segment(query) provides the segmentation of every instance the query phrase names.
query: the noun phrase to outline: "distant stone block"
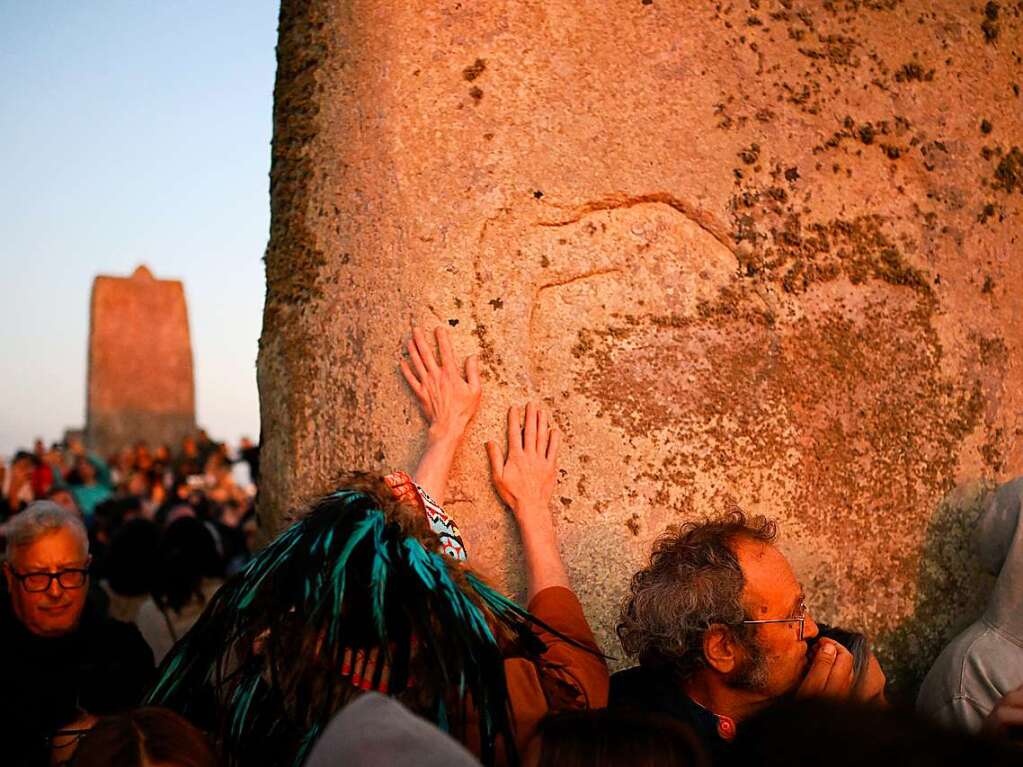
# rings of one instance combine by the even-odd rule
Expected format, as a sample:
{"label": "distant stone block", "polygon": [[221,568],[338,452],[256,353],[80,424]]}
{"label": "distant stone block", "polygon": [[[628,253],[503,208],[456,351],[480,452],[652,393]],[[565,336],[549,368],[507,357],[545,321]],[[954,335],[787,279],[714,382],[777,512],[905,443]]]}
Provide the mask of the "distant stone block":
{"label": "distant stone block", "polygon": [[103,454],[142,440],[150,444],[178,444],[183,437],[195,430],[195,404],[193,366],[186,302],[182,282],[175,280],[157,280],[145,266],[139,266],[130,277],[97,276],[94,283],[91,297],[86,435],[89,446]]}

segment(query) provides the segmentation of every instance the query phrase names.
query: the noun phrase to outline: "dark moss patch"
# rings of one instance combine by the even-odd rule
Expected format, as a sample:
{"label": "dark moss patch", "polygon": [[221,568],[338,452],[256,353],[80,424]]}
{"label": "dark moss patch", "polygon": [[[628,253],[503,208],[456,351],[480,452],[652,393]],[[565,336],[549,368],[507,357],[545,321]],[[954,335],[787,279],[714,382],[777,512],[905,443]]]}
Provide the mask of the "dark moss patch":
{"label": "dark moss patch", "polygon": [[1011,194],[1017,189],[1023,194],[1023,152],[1018,146],[1014,146],[1008,153],[1003,156],[995,170],[993,187]]}
{"label": "dark moss patch", "polygon": [[895,80],[898,82],[929,82],[934,79],[935,69],[926,69],[918,63],[912,62],[903,65],[895,74]]}
{"label": "dark moss patch", "polygon": [[987,43],[994,43],[997,39],[1000,31],[998,21],[1000,8],[998,3],[993,1],[987,3],[984,8],[984,19],[981,25],[982,32]]}
{"label": "dark moss patch", "polygon": [[749,165],[755,164],[759,158],[760,148],[757,143],[753,143],[752,145],[741,150],[738,155],[743,163]]}
{"label": "dark moss patch", "polygon": [[884,232],[886,219],[875,215],[861,216],[850,220],[834,219],[828,222],[804,222],[802,214],[787,206],[787,197],[773,194],[774,187],[757,191],[747,190],[732,197],[733,239],[739,246],[737,255],[741,275],[778,281],[787,293],[802,293],[815,283],[831,281],[843,275],[856,285],[872,278],[911,289],[932,300],[933,290],[929,279],[905,259],[898,243]]}
{"label": "dark moss patch", "polygon": [[476,80],[486,69],[486,60],[479,58],[477,58],[474,63],[464,68],[462,74],[464,79],[469,82]]}

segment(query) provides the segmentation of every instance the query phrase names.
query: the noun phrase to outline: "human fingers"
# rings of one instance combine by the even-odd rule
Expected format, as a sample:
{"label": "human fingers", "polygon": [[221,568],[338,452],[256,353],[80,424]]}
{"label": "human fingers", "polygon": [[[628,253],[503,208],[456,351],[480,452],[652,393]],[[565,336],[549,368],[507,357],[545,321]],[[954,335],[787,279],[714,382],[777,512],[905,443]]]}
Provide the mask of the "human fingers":
{"label": "human fingers", "polygon": [[408,363],[404,359],[399,362],[400,368],[404,378],[412,390],[418,397],[422,397],[424,393],[419,379],[412,371]]}
{"label": "human fingers", "polygon": [[497,443],[493,441],[486,441],[485,446],[489,461],[493,478],[495,482],[500,479],[503,473],[504,459],[500,449]]}
{"label": "human fingers", "polygon": [[1003,696],[1000,703],[1023,708],[1023,686],[1021,686]]}
{"label": "human fingers", "polygon": [[536,450],[537,428],[537,420],[536,405],[532,400],[526,403],[523,434],[523,443],[524,449],[531,451]]}
{"label": "human fingers", "polygon": [[813,697],[821,694],[825,686],[837,656],[837,644],[829,639],[821,639],[811,661],[810,667],[803,681],[797,691],[797,697]]}
{"label": "human fingers", "polygon": [[522,430],[520,416],[520,412],[517,406],[512,405],[509,409],[508,414],[508,445],[509,455],[513,450],[521,451],[523,447],[522,438]]}
{"label": "human fingers", "polygon": [[1004,707],[997,710],[997,724],[1003,727],[1010,727],[1023,725],[1023,709],[1016,707]]}
{"label": "human fingers", "polygon": [[549,462],[554,463],[556,462],[562,439],[562,432],[556,428],[551,430],[551,434],[546,453],[546,457]]}
{"label": "human fingers", "polygon": [[438,347],[441,366],[451,369],[455,369],[455,356],[451,345],[449,333],[443,325],[438,325],[434,332]]}
{"label": "human fingers", "polygon": [[472,390],[479,391],[481,387],[481,383],[479,375],[478,360],[478,355],[472,355],[466,358],[465,367],[466,379]]}
{"label": "human fingers", "polygon": [[349,647],[345,647],[342,658],[341,672],[342,676],[349,676],[352,671],[352,649]]}
{"label": "human fingers", "polygon": [[536,449],[540,456],[545,456],[547,451],[550,433],[547,410],[541,406],[537,407],[537,426]]}
{"label": "human fingers", "polygon": [[844,646],[836,644],[836,657],[823,690],[822,695],[839,698],[847,696],[852,688],[854,677],[854,660],[852,654]]}
{"label": "human fingers", "polygon": [[419,351],[414,337],[408,341],[407,347],[408,355],[414,370],[420,381],[425,381],[428,375],[427,370]]}
{"label": "human fingers", "polygon": [[420,327],[413,328],[413,337],[419,354],[428,372],[434,372],[438,367],[433,350],[431,341]]}

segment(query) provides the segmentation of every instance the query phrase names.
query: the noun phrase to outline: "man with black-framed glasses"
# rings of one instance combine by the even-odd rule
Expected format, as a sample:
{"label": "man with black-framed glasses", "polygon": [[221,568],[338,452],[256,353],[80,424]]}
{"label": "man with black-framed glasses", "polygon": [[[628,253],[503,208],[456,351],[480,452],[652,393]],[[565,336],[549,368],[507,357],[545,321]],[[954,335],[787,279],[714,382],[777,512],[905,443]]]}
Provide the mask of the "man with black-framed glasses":
{"label": "man with black-framed glasses", "polygon": [[51,502],[39,500],[9,520],[4,530],[7,541],[3,586],[0,597],[0,692],[0,740],[3,744],[3,764],[15,765],[49,764],[48,738],[56,731],[93,714],[107,714],[137,705],[155,673],[152,652],[135,626],[113,620],[88,600],[90,555],[88,538],[80,517]]}

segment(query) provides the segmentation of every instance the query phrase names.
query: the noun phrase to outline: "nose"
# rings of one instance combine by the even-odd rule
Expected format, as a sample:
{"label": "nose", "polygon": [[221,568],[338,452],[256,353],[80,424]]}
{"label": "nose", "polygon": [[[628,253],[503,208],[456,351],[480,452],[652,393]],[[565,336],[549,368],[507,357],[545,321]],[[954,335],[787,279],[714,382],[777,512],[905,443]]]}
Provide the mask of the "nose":
{"label": "nose", "polygon": [[54,577],[51,580],[46,592],[51,599],[60,599],[63,595],[63,588],[60,584],[58,578]]}
{"label": "nose", "polygon": [[813,639],[819,635],[819,628],[808,612],[804,617],[803,636],[803,640]]}

